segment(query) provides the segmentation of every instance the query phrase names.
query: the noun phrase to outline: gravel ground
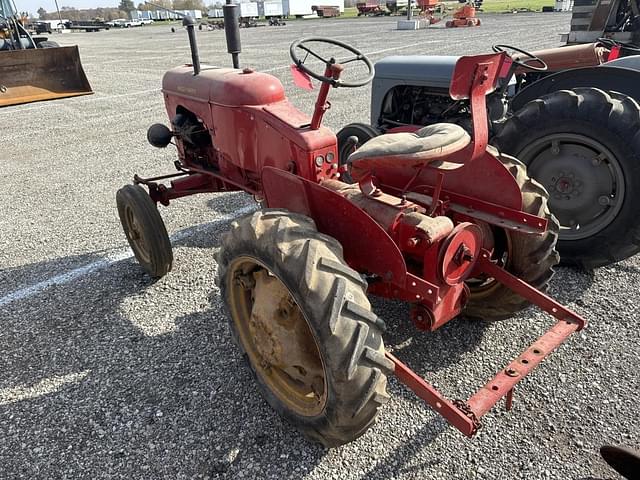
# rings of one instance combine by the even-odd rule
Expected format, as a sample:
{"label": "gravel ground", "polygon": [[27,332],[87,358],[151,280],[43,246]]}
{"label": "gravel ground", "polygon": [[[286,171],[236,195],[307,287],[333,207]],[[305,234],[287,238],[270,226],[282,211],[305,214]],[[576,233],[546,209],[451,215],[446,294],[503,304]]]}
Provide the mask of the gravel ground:
{"label": "gravel ground", "polygon": [[[147,175],[170,172],[175,151],[150,148],[144,139],[148,124],[166,119],[158,84],[165,70],[190,59],[185,32],[171,34],[165,25],[135,29],[55,37],[63,44],[77,43],[96,95],[1,109],[2,143],[11,147],[3,162],[4,176],[0,197],[0,478],[171,478],[445,479],[488,478],[566,479],[617,478],[597,456],[603,442],[640,447],[640,424],[637,417],[639,333],[637,327],[640,269],[638,258],[590,273],[561,268],[553,281],[552,294],[587,317],[591,326],[568,341],[517,388],[512,413],[498,407],[484,417],[484,428],[470,441],[456,431],[391,378],[392,400],[382,409],[379,422],[357,442],[330,451],[308,443],[264,403],[234,347],[213,279],[216,267],[213,257],[230,218],[253,207],[250,197],[240,194],[218,194],[180,200],[161,211],[174,241],[175,271],[153,283],[130,257],[115,209],[114,192],[136,172]],[[396,32],[394,18],[293,22],[285,27],[242,30],[242,65],[269,71],[281,78],[294,104],[309,112],[315,97],[293,87],[288,75],[288,43],[304,35],[329,35],[359,47],[376,60],[391,54],[425,53],[454,54],[486,52],[493,43],[513,43],[526,49],[557,45],[570,20],[566,14],[484,16],[482,28]],[[531,309],[496,325],[454,320],[432,335],[413,330],[404,305],[372,299],[374,307],[390,326],[385,339],[388,347],[449,396],[466,398],[550,324],[548,318]],[[369,89],[334,91],[326,123],[333,128],[368,119]],[[228,66],[222,31],[197,33],[203,60]]]}

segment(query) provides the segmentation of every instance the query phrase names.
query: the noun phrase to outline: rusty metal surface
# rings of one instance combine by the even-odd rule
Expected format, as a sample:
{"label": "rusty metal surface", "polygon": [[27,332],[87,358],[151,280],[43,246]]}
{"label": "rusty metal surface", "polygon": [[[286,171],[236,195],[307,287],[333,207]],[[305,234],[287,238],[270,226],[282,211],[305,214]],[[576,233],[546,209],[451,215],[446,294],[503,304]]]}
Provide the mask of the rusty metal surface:
{"label": "rusty metal surface", "polygon": [[[397,378],[445,418],[449,423],[468,436],[473,435],[480,426],[479,419],[506,395],[506,408],[511,410],[514,386],[519,382],[572,334],[582,329],[587,324],[583,318],[491,262],[489,253],[482,249],[478,261],[478,269],[495,278],[559,320],[552,327],[478,391],[466,402],[459,400],[452,402],[448,400],[439,392],[391,354],[387,353],[387,357],[395,363],[394,373]],[[425,322],[424,318],[418,321]]]}
{"label": "rusty metal surface", "polygon": [[517,277],[499,267],[491,261],[491,253],[483,249],[478,260],[478,265],[479,270],[494,278],[498,281],[517,293],[547,313],[560,320],[566,320],[576,324],[578,332],[586,326],[586,320],[579,315]]}
{"label": "rusty metal surface", "polygon": [[572,334],[584,328],[586,321],[580,316],[491,262],[489,253],[482,250],[478,264],[479,269],[507,286],[531,302],[557,319],[558,321],[521,354],[470,398],[467,403],[478,418],[485,414],[503,397],[507,395],[507,408],[511,407],[513,387],[519,382]]}
{"label": "rusty metal surface", "polygon": [[[597,66],[605,62],[608,50],[594,43],[581,45],[567,46],[536,51],[531,53],[542,60],[547,64],[549,72],[555,72],[573,68]],[[522,67],[516,68],[516,73],[526,73],[528,70]],[[525,56],[514,55],[514,59],[526,60]]]}
{"label": "rusty metal surface", "polygon": [[0,52],[0,107],[53,99],[84,95],[93,93],[81,64],[77,46],[66,47],[16,50]]}
{"label": "rusty metal surface", "polygon": [[306,392],[312,392],[320,400],[324,393],[324,371],[317,348],[301,311],[282,282],[262,268],[248,276],[253,288],[253,301],[249,329],[255,342],[256,351],[268,367],[277,367],[299,384]]}
{"label": "rusty metal surface", "polygon": [[[501,371],[469,399],[468,403],[473,412],[480,417],[490,410],[502,397],[508,394],[514,387],[518,383],[572,334],[579,330],[579,324],[571,320],[561,320],[556,323],[544,334],[539,338],[517,358]],[[510,400],[506,404],[510,406]]]}

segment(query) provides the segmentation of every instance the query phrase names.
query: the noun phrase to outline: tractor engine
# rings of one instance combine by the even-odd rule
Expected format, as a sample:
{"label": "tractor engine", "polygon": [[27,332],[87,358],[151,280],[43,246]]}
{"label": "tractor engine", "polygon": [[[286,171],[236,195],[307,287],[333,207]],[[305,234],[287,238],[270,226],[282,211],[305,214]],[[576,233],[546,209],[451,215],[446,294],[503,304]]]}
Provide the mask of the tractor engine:
{"label": "tractor engine", "polygon": [[211,146],[211,138],[206,127],[196,116],[189,112],[179,113],[171,120],[174,133],[185,142],[187,147],[204,148]]}
{"label": "tractor engine", "polygon": [[[448,90],[422,86],[408,86],[402,85],[392,89],[387,93],[382,108],[379,123],[383,130],[399,126],[410,125],[426,126],[437,123],[456,123],[470,132],[472,128],[470,110],[468,100],[461,100],[457,101],[450,98]],[[507,112],[507,103],[498,92],[487,96],[487,107],[490,124],[503,120]]]}
{"label": "tractor engine", "polygon": [[185,110],[175,115],[171,122],[175,136],[181,144],[184,155],[185,161],[192,164],[200,165],[204,167],[217,165],[215,158],[211,158],[213,153],[211,137],[205,125],[191,112]]}

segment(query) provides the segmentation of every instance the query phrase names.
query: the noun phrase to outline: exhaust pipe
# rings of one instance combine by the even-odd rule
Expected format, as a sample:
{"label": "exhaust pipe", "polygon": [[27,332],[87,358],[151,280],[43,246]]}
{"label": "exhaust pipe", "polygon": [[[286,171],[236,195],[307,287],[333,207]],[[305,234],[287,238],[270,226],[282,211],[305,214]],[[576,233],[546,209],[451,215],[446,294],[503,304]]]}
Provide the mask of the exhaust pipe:
{"label": "exhaust pipe", "polygon": [[231,0],[226,0],[226,3],[223,7],[224,22],[227,47],[227,51],[232,55],[233,68],[239,69],[239,53],[241,53],[241,49],[239,23],[238,4],[231,4]]}

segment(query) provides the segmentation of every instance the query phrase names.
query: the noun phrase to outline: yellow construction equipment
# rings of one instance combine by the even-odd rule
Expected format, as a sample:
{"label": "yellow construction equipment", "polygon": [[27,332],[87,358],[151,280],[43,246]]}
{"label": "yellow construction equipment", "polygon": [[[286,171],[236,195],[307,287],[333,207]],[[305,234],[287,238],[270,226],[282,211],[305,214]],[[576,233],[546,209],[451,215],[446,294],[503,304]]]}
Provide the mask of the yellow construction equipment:
{"label": "yellow construction equipment", "polygon": [[89,94],[93,92],[82,67],[77,46],[61,47],[56,43],[41,37],[33,37],[24,26],[24,20],[18,16],[9,0],[0,0],[0,107],[53,99]]}

